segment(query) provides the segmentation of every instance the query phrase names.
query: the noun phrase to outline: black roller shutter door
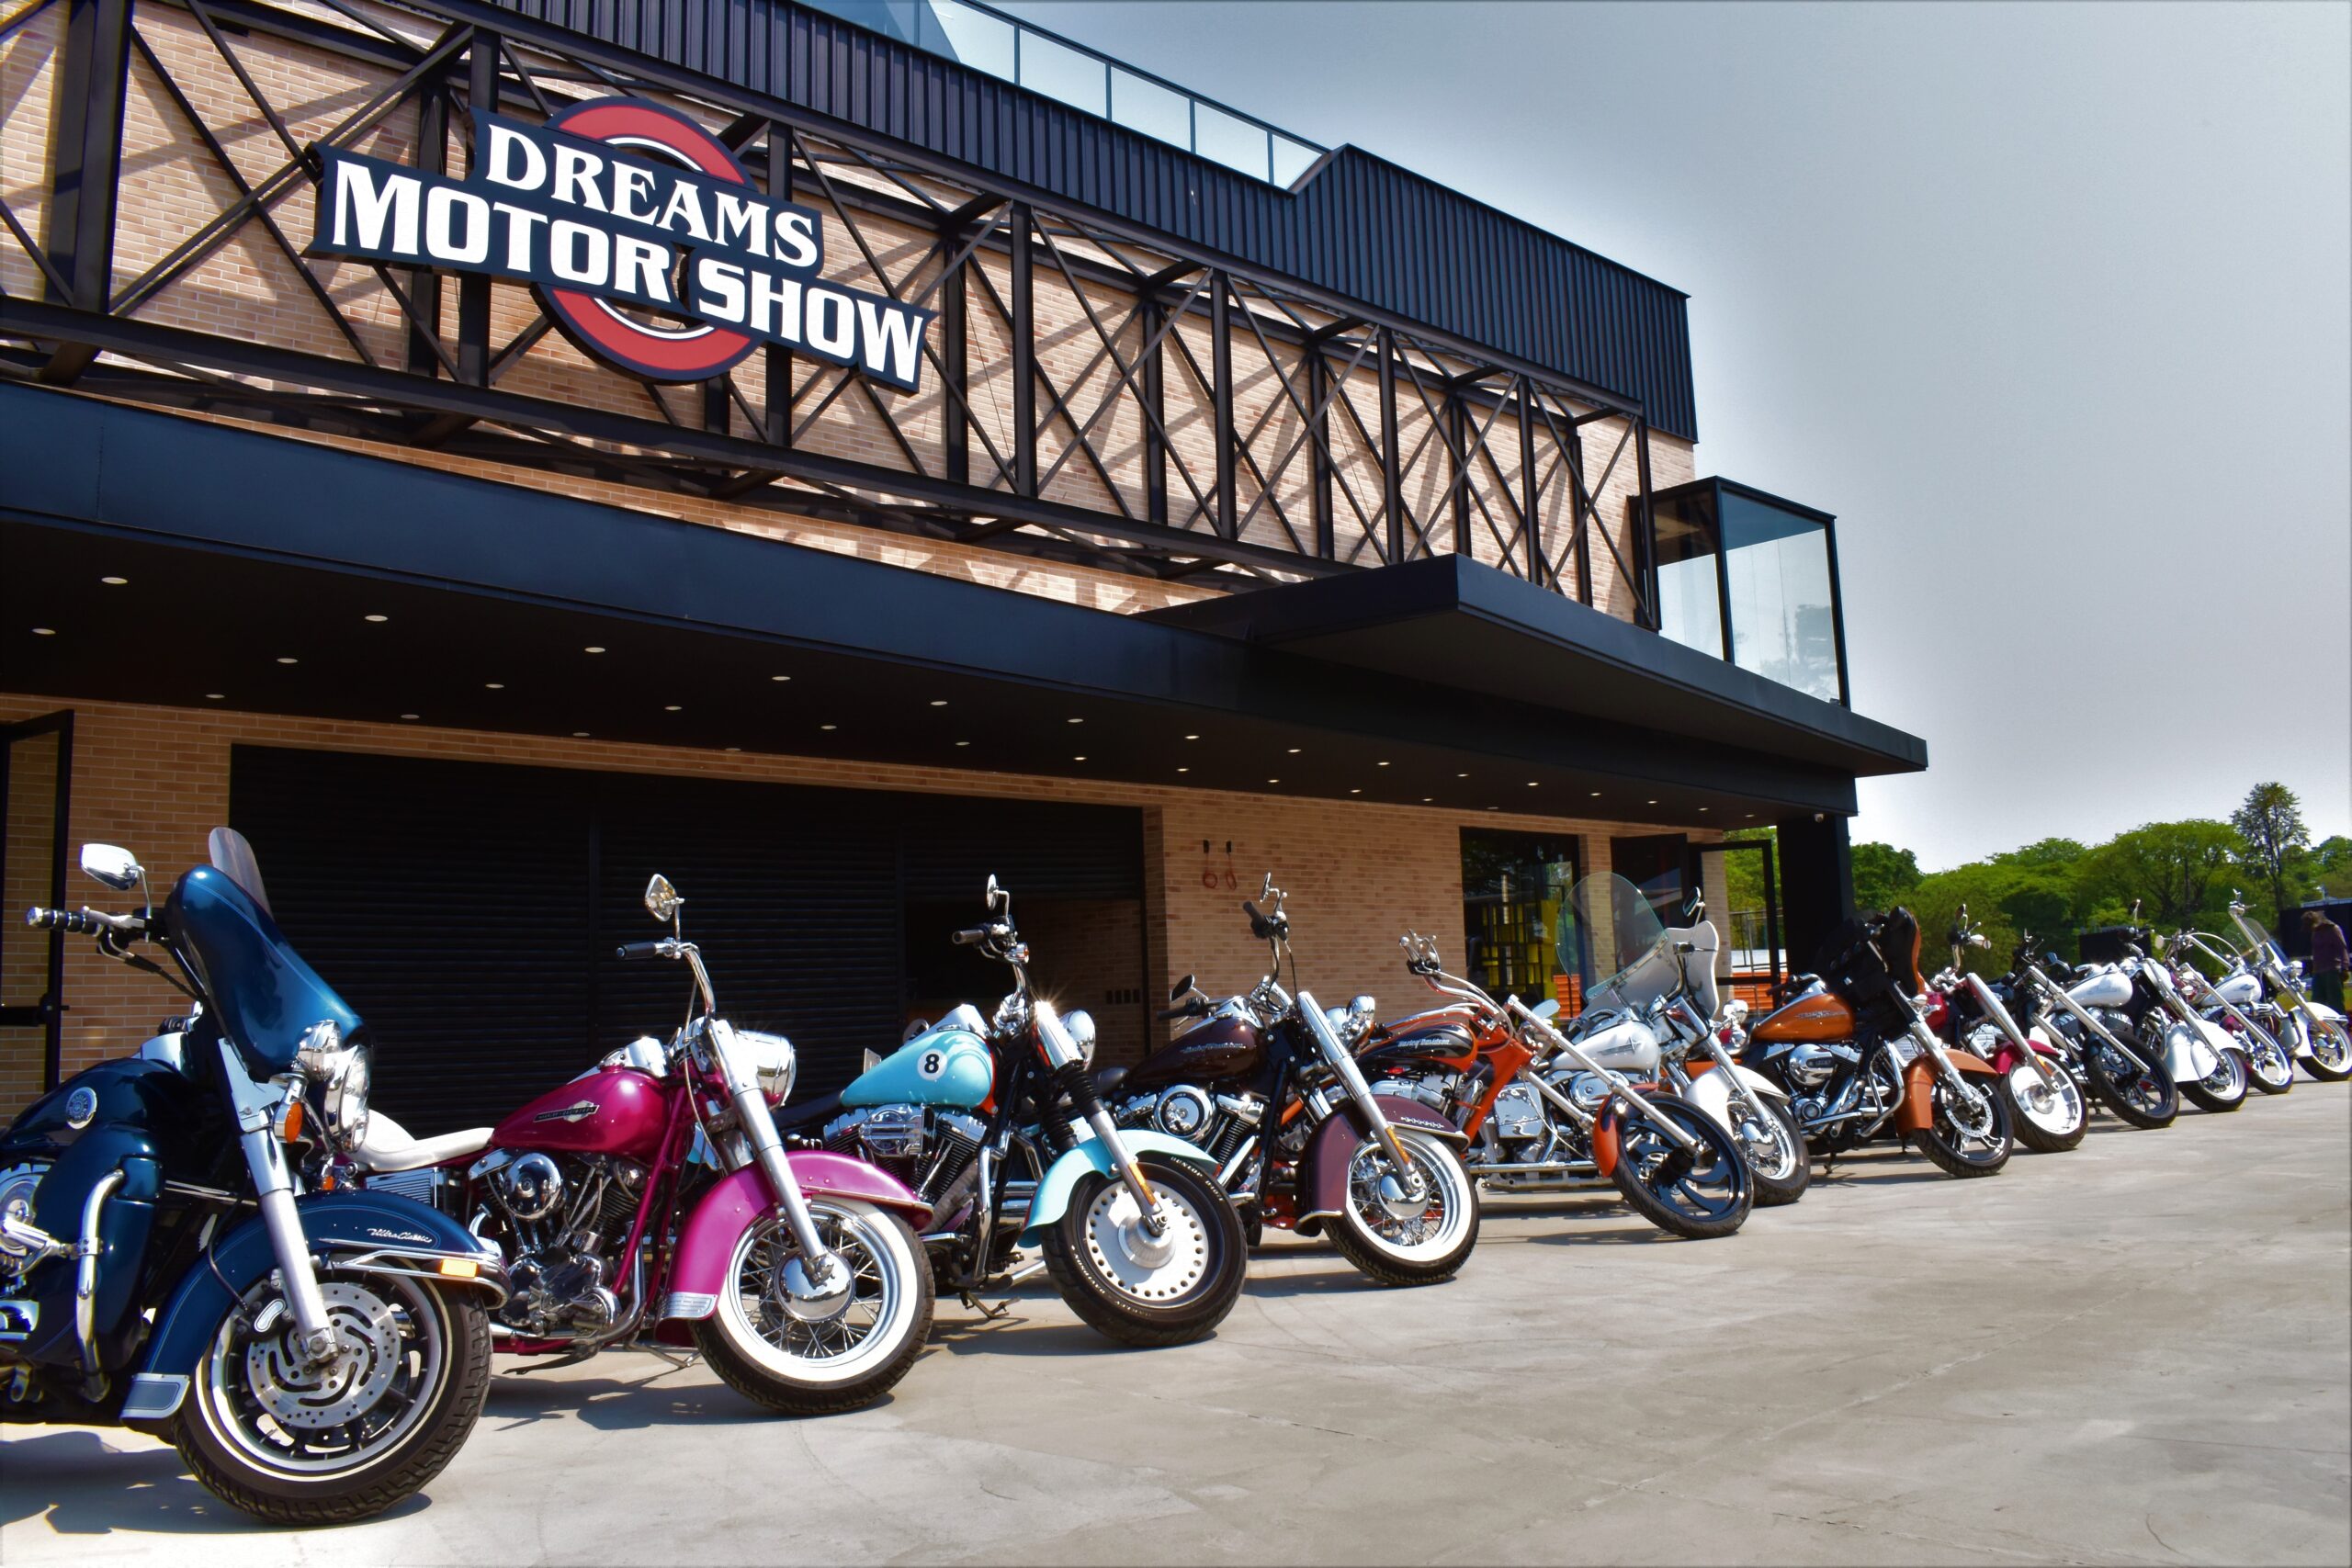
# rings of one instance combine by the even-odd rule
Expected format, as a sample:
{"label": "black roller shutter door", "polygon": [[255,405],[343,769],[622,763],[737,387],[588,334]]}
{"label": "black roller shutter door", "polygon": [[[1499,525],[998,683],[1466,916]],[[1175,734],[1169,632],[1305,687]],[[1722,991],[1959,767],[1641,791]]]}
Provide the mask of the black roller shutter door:
{"label": "black roller shutter door", "polygon": [[239,746],[232,755],[232,822],[253,841],[282,929],[367,1021],[377,1050],[377,1104],[416,1132],[437,1132],[497,1117],[641,1032],[665,1038],[684,1015],[691,987],[682,965],[614,959],[616,945],[657,934],[639,900],[651,873],[665,874],[684,897],[684,931],[703,947],[723,1010],[738,1024],[787,1033],[801,1055],[803,1093],[826,1092],[853,1077],[864,1050],[895,1044],[906,982],[903,914],[910,902],[967,901],[976,918],[989,874],[1029,899],[1140,897],[1142,819],[1135,809],[765,784]]}

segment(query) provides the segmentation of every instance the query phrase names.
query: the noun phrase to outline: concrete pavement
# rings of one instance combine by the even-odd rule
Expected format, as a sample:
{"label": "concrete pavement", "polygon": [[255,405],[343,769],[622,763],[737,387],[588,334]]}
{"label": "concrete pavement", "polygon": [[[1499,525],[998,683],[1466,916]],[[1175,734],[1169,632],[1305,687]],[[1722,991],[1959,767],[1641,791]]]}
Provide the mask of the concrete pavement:
{"label": "concrete pavement", "polygon": [[1043,1562],[2336,1562],[2352,1551],[2352,1087],[2299,1082],[2293,1094],[2148,1134],[2101,1119],[2074,1154],[2018,1156],[1999,1178],[1953,1182],[1917,1157],[1883,1151],[1844,1162],[1795,1208],[1758,1213],[1739,1236],[1703,1244],[1667,1239],[1604,1195],[1491,1199],[1473,1264],[1453,1284],[1407,1292],[1371,1288],[1326,1248],[1279,1237],[1254,1260],[1249,1292],[1214,1340],[1170,1351],[1114,1351],[1046,1292],[1026,1292],[1001,1324],[944,1302],[933,1348],[884,1406],[799,1423],[760,1416],[705,1371],[621,1354],[548,1375],[500,1375],[469,1446],[424,1495],[370,1524],[309,1535],[260,1530],[199,1489],[164,1446],[121,1432],[8,1427],[0,1453],[0,1557],[7,1563],[597,1564],[967,1561]]}

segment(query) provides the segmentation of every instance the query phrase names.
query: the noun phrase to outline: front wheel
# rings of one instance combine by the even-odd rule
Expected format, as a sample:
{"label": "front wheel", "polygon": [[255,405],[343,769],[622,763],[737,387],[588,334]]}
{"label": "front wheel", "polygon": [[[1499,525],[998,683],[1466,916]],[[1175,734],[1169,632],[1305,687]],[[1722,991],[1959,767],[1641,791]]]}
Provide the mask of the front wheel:
{"label": "front wheel", "polygon": [[1690,1239],[1726,1236],[1741,1228],[1753,1202],[1754,1185],[1749,1167],[1730,1136],[1711,1117],[1673,1095],[1655,1092],[1645,1097],[1658,1116],[1690,1137],[1692,1146],[1688,1148],[1638,1111],[1622,1105],[1611,1112],[1618,1119],[1620,1152],[1611,1178],[1631,1206],[1660,1228]]}
{"label": "front wheel", "polygon": [[1083,1321],[1114,1340],[1144,1348],[1187,1343],[1209,1334],[1234,1307],[1247,1273],[1247,1250],[1240,1221],[1215,1178],[1165,1156],[1147,1154],[1138,1160],[1157,1198],[1164,1229],[1155,1237],[1142,1223],[1139,1205],[1122,1180],[1098,1173],[1080,1179],[1063,1214],[1047,1229],[1041,1251],[1060,1296]]}
{"label": "front wheel", "polygon": [[1364,1137],[1351,1156],[1343,1210],[1325,1229],[1335,1249],[1359,1270],[1383,1285],[1406,1286],[1431,1283],[1453,1277],[1468,1257],[1477,1239],[1480,1214],[1475,1185],[1453,1147],[1427,1132],[1396,1126],[1396,1138],[1424,1180],[1424,1193],[1415,1198],[1397,1177],[1394,1160],[1377,1136]]}
{"label": "front wheel", "polygon": [[2301,1058],[2304,1067],[2319,1082],[2339,1082],[2352,1077],[2352,1034],[2348,1034],[2345,1021],[2341,1018],[2310,1021],[2298,1014],[2295,1025],[2308,1043],[2311,1054]]}
{"label": "front wheel", "polygon": [[738,1238],[715,1312],[693,1325],[696,1346],[723,1381],[744,1397],[782,1415],[813,1416],[858,1409],[882,1397],[910,1369],[928,1338],[934,1305],[933,1269],[907,1224],[885,1210],[853,1201],[811,1196],[807,1201],[820,1239],[847,1271],[833,1290],[811,1298],[795,1296],[786,1287],[786,1272],[803,1258],[789,1225],[775,1214],[762,1217]]}
{"label": "front wheel", "polygon": [[203,1484],[234,1506],[273,1524],[301,1526],[344,1524],[369,1517],[406,1499],[440,1472],[469,1434],[485,1401],[492,1362],[489,1316],[476,1292],[401,1275],[330,1271],[320,1282],[337,1348],[324,1363],[312,1363],[300,1353],[290,1304],[267,1275],[225,1313],[168,1433],[185,1463]]}
{"label": "front wheel", "polygon": [[1760,1115],[1735,1111],[1737,1138],[1754,1179],[1754,1207],[1780,1206],[1796,1202],[1809,1188],[1812,1157],[1792,1111],[1782,1101],[1751,1089],[1747,1098],[1761,1108]]}
{"label": "front wheel", "polygon": [[2082,1142],[2087,1131],[2087,1108],[2078,1085],[2058,1062],[2047,1063],[2052,1083],[2045,1085],[2032,1065],[2021,1061],[1999,1079],[2000,1089],[2018,1143],[2041,1154],[2071,1150]]}
{"label": "front wheel", "polygon": [[2182,1081],[2179,1086],[2185,1096],[2208,1113],[2224,1113],[2236,1111],[2247,1099],[2250,1078],[2246,1055],[2233,1046],[2216,1051],[2219,1061],[2215,1070],[2202,1079]]}
{"label": "front wheel", "polygon": [[2094,1087],[2111,1111],[2126,1123],[2147,1131],[2169,1126],[2178,1114],[2180,1092],[2159,1062],[2143,1068],[2107,1042],[2094,1038],[2084,1042],[2084,1059]]}
{"label": "front wheel", "polygon": [[2267,1042],[2257,1039],[2248,1049],[2248,1063],[2252,1086],[2267,1095],[2281,1095],[2290,1092],[2294,1083],[2294,1059],[2285,1045],[2274,1040]]}
{"label": "front wheel", "polygon": [[1939,1076],[1930,1089],[1931,1114],[1929,1126],[1912,1134],[1913,1146],[1948,1175],[1961,1179],[1995,1174],[2006,1166],[2014,1146],[2007,1097],[1996,1087],[1997,1080],[1980,1083],[1964,1078],[1957,1090]]}

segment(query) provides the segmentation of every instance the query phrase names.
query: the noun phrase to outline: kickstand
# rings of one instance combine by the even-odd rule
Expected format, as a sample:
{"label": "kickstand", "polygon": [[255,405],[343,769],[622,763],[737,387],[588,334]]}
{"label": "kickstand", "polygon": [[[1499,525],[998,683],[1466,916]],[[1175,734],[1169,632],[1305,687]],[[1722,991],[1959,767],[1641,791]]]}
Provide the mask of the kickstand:
{"label": "kickstand", "polygon": [[595,1355],[600,1348],[589,1348],[571,1352],[551,1360],[532,1362],[514,1368],[513,1371],[517,1375],[551,1371],[582,1362]]}
{"label": "kickstand", "polygon": [[1013,1303],[1008,1300],[993,1307],[975,1298],[969,1291],[959,1292],[959,1299],[965,1306],[979,1313],[984,1319],[992,1322],[1002,1318],[1010,1313]]}

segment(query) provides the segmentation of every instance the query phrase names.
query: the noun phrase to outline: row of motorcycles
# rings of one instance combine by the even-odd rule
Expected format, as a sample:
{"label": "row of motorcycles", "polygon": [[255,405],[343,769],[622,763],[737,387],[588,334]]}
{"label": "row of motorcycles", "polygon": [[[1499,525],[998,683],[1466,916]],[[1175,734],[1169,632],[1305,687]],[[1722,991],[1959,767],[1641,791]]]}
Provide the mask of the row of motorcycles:
{"label": "row of motorcycles", "polygon": [[982,921],[953,937],[1008,969],[1012,987],[987,1014],[968,1003],[915,1028],[837,1094],[793,1100],[797,1063],[786,1038],[731,1024],[669,881],[653,876],[643,903],[665,934],[620,947],[619,958],[681,964],[689,1002],[666,1038],[646,1034],[486,1128],[419,1138],[369,1105],[371,1066],[359,1019],[278,931],[251,846],[223,828],[157,910],[130,852],[85,845],[82,869],[141,911],[31,909],[29,924],[95,936],[100,951],[179,988],[190,1005],[131,1056],[92,1066],[35,1102],[0,1137],[0,1420],[126,1426],[169,1440],[204,1485],[262,1519],[311,1525],[366,1518],[417,1491],[451,1460],[483,1407],[493,1352],[557,1367],[616,1348],[704,1359],[741,1395],[780,1414],[842,1412],[882,1398],[921,1354],[941,1292],[994,1316],[977,1298],[1043,1274],[1080,1319],[1118,1344],[1175,1346],[1209,1334],[1238,1300],[1250,1250],[1268,1226],[1323,1238],[1372,1281],[1407,1287],[1452,1278],[1476,1246],[1481,1194],[1607,1183],[1644,1219],[1678,1236],[1713,1238],[1805,1193],[1815,1163],[1877,1139],[1903,1142],[1955,1177],[1999,1171],[2014,1145],[2058,1151],[2080,1143],[2094,1102],[2138,1128],[2169,1123],[2184,1098],[2214,1111],[2312,1077],[2352,1077],[2352,1041],[2240,905],[2239,938],[2134,931],[2120,962],[2071,970],[2023,942],[2007,976],[1968,973],[1965,910],[1942,972],[1920,977],[1918,924],[1904,909],[1851,921],[1760,1019],[1718,988],[1719,935],[1695,903],[1673,928],[1622,877],[1587,877],[1568,901],[1588,952],[1621,960],[1571,1016],[1447,972],[1433,940],[1406,933],[1406,966],[1438,1000],[1385,1022],[1369,995],[1328,1009],[1300,984],[1283,896],[1271,879],[1241,909],[1270,957],[1251,989],[1218,998],[1184,978],[1161,1014],[1173,1036],[1134,1066],[1096,1066],[1093,1021],[1038,992],[1006,890],[989,879]]}

